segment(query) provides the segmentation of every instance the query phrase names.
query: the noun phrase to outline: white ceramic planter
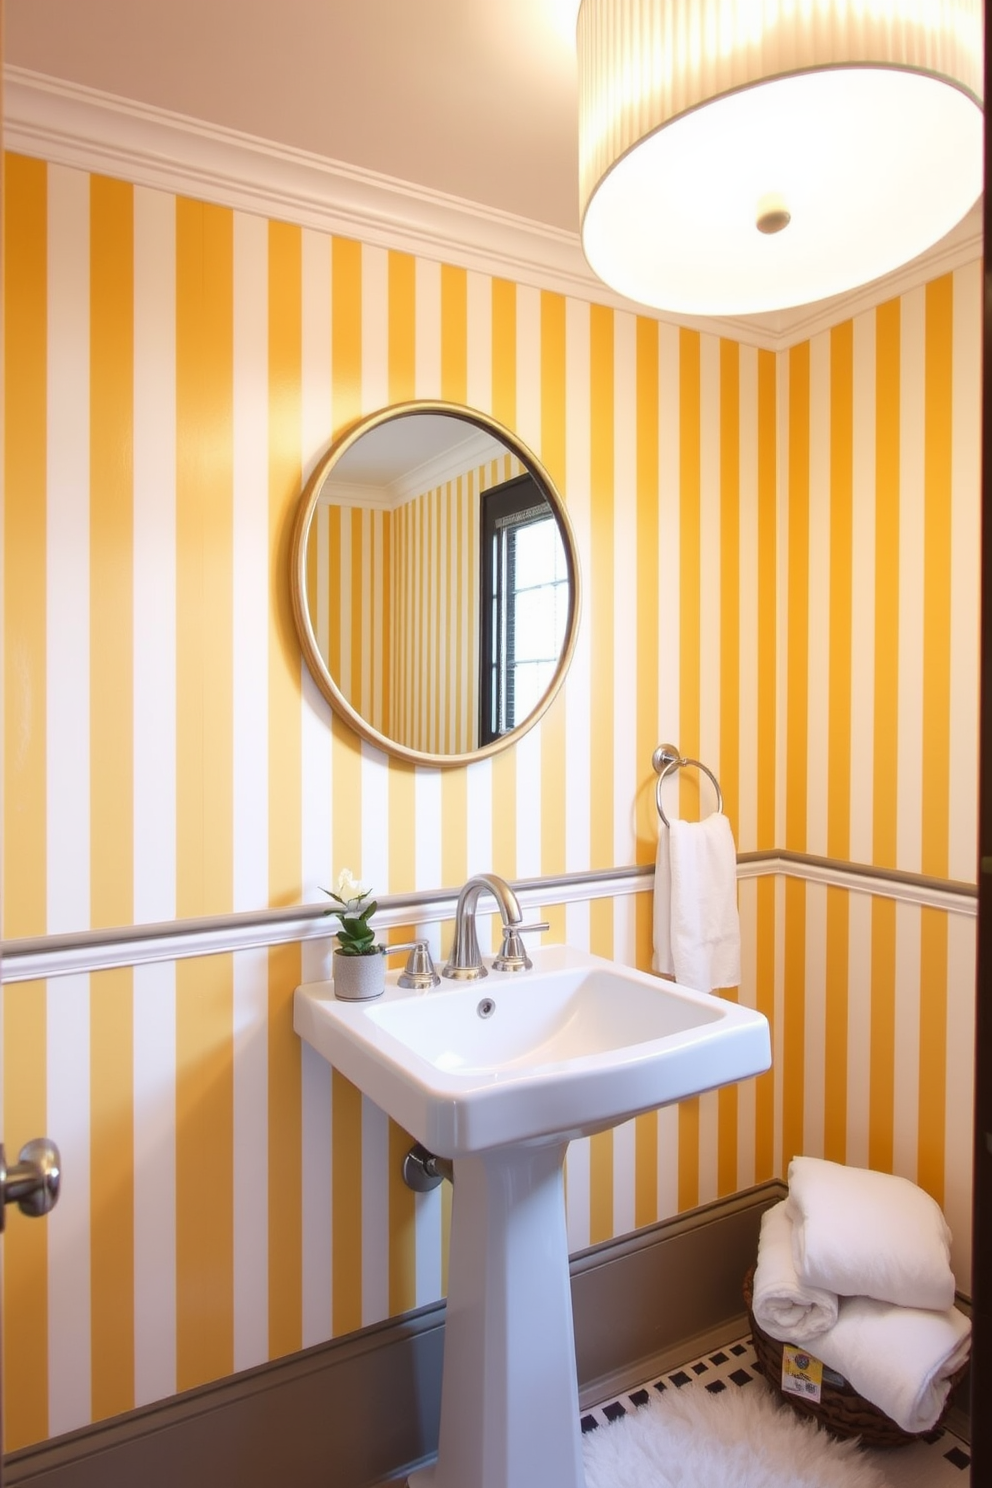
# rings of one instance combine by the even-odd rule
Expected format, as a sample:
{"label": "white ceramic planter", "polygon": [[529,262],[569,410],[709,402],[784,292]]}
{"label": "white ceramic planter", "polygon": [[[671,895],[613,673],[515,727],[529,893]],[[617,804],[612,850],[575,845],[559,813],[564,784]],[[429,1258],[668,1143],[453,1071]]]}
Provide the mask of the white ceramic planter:
{"label": "white ceramic planter", "polygon": [[347,956],[337,949],[333,955],[333,983],[335,997],[342,1000],[357,1001],[374,999],[383,993],[386,964],[381,952],[363,956]]}

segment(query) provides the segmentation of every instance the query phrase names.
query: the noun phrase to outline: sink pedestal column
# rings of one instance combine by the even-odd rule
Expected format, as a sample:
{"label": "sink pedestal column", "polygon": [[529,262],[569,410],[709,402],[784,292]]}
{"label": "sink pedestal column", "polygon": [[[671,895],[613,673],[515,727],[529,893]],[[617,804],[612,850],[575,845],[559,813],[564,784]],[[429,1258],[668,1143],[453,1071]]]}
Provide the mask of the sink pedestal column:
{"label": "sink pedestal column", "polygon": [[409,1476],[410,1488],[584,1488],[564,1200],[565,1142],[497,1148],[455,1160],[438,1463]]}

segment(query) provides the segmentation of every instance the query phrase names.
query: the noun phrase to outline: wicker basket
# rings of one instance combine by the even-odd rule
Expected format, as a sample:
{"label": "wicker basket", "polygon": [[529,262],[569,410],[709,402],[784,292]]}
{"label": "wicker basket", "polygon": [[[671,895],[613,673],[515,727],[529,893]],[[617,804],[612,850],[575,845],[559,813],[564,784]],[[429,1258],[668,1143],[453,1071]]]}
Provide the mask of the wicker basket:
{"label": "wicker basket", "polygon": [[[824,1380],[819,1403],[814,1403],[781,1390],[783,1344],[766,1334],[755,1321],[752,1310],[753,1267],[746,1275],[743,1288],[757,1360],[770,1387],[798,1413],[810,1416],[837,1437],[845,1439],[860,1438],[863,1445],[871,1447],[895,1447],[908,1444],[931,1433],[912,1434],[905,1431],[883,1412],[861,1396],[847,1382],[837,1385]],[[956,1386],[965,1373],[966,1364],[952,1378],[945,1414]]]}

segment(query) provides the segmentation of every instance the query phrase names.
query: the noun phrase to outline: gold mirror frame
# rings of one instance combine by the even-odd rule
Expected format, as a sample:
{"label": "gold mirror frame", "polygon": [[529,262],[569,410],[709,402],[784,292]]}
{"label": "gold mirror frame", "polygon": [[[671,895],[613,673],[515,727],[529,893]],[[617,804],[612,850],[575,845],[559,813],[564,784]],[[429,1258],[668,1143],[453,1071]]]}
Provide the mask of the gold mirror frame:
{"label": "gold mirror frame", "polygon": [[[331,706],[359,736],[393,757],[418,765],[436,768],[460,767],[491,756],[515,744],[544,715],[560,688],[571,661],[577,640],[580,610],[580,584],[576,545],[566,509],[547,471],[530,449],[512,432],[486,414],[455,403],[439,400],[413,400],[388,406],[353,423],[334,442],[308,479],[300,500],[293,535],[291,557],[291,592],[294,618],[303,654],[313,679]],[[313,519],[323,486],[335,465],[362,436],[386,423],[419,414],[438,415],[455,418],[493,436],[518,458],[546,498],[556,518],[565,554],[569,584],[569,607],[564,644],[551,682],[537,705],[522,723],[492,742],[466,753],[438,754],[413,749],[381,733],[360,714],[337,685],[319,648],[307,601],[307,548]]]}

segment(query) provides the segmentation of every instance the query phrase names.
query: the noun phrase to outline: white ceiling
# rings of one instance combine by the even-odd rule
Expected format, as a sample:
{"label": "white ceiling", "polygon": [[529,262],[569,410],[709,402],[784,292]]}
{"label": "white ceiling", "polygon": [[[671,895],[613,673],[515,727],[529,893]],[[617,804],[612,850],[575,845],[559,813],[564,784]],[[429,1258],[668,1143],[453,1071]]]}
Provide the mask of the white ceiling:
{"label": "white ceiling", "polygon": [[6,62],[165,108],[566,229],[577,230],[576,61],[566,12],[570,2],[572,30],[578,0],[274,0],[6,0]]}
{"label": "white ceiling", "polygon": [[[248,135],[257,159],[267,141],[272,165],[323,167],[320,190],[326,195],[343,186],[386,194],[379,222],[413,220],[421,252],[430,215],[435,255],[470,263],[484,259],[486,247],[513,277],[623,304],[593,281],[579,251],[574,23],[577,0],[238,0],[5,0],[6,133],[13,147],[85,164],[81,108],[146,132],[153,125],[191,139],[190,120],[210,127],[213,146]],[[978,209],[924,261],[860,293],[796,312],[717,323],[682,318],[762,344],[784,345],[981,252],[981,221]],[[150,161],[168,151],[148,136],[145,178],[156,182]],[[77,111],[43,127],[37,119],[69,101]],[[353,235],[370,237],[364,222],[376,218],[364,200]],[[98,149],[103,169],[115,170],[105,141]],[[130,119],[121,99],[141,107]],[[134,163],[119,170],[142,179]]]}

